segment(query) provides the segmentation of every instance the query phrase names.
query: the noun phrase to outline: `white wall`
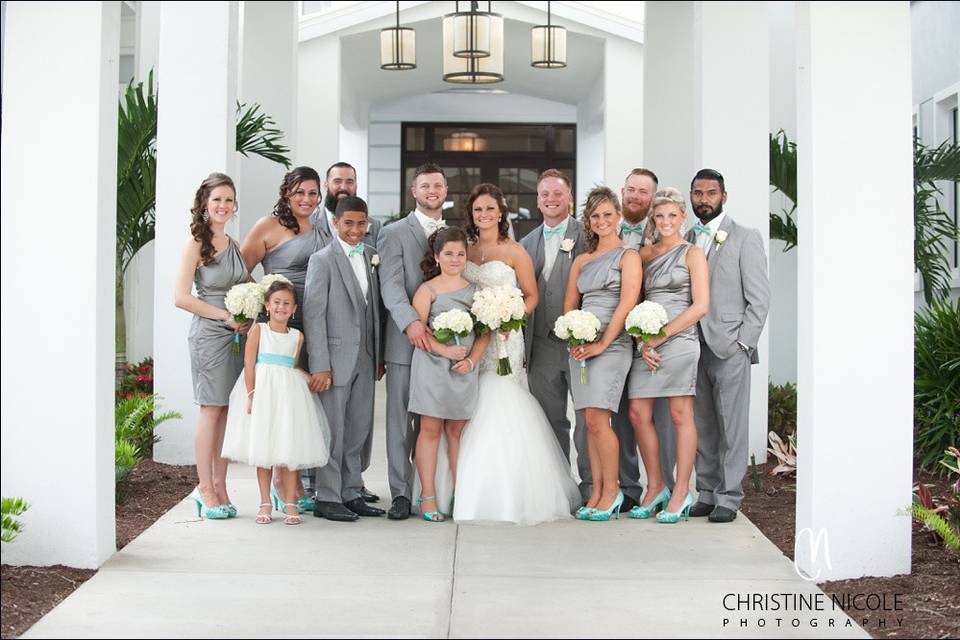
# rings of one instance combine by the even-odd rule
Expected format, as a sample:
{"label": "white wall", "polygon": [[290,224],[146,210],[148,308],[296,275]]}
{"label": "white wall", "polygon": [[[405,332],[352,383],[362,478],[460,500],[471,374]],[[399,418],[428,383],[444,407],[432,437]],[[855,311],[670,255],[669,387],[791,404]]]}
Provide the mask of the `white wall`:
{"label": "white wall", "polygon": [[155,242],[151,241],[142,247],[130,262],[124,277],[124,310],[126,341],[126,360],[131,363],[137,363],[154,354],[153,333],[155,259],[154,250]]}
{"label": "white wall", "polygon": [[297,50],[297,81],[295,166],[305,165],[313,167],[322,175],[326,168],[339,160],[340,110],[341,104],[340,43],[337,37],[316,38],[300,43]]}
{"label": "white wall", "polygon": [[604,77],[603,127],[606,140],[604,147],[604,183],[619,191],[627,174],[634,168],[644,165],[643,153],[644,127],[644,97],[645,93],[643,48],[640,44],[610,35],[605,42],[604,65]]}
{"label": "white wall", "polygon": [[577,107],[577,166],[575,192],[576,197],[575,206],[578,215],[582,213],[582,205],[593,186],[606,183],[606,167],[605,158],[607,138],[605,131],[605,95],[606,74],[595,80],[588,95]]}

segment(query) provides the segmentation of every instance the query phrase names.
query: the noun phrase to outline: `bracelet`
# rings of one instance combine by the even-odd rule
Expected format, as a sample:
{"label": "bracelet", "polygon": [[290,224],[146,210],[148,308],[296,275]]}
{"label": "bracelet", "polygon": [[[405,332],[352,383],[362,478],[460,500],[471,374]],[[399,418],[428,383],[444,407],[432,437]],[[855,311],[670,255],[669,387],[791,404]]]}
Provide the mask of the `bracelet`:
{"label": "bracelet", "polygon": [[247,397],[248,397],[254,393],[255,389],[256,388],[252,389],[247,393]]}
{"label": "bracelet", "polygon": [[471,371],[475,368],[475,364],[470,357],[466,357],[465,360],[466,361],[470,363],[471,367]]}

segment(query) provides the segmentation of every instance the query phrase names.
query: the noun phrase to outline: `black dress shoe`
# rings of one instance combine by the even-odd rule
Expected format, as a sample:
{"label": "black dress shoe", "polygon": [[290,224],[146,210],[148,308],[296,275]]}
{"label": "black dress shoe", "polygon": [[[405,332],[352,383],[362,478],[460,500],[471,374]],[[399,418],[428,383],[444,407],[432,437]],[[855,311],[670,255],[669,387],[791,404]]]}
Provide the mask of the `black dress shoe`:
{"label": "black dress shoe", "polygon": [[355,521],[359,519],[358,515],[352,511],[346,508],[343,504],[336,502],[322,502],[318,501],[315,504],[313,515],[316,517],[325,518],[334,521]]}
{"label": "black dress shoe", "polygon": [[715,508],[715,505],[709,504],[699,501],[690,507],[689,515],[692,517],[700,517],[709,516]]}
{"label": "black dress shoe", "polygon": [[721,506],[716,506],[710,514],[708,518],[709,522],[725,523],[732,522],[737,516],[737,511]]}
{"label": "black dress shoe", "polygon": [[624,494],[624,498],[620,510],[621,513],[626,513],[630,511],[633,507],[639,504],[637,500],[628,495]]}
{"label": "black dress shoe", "polygon": [[345,507],[358,516],[381,516],[387,512],[382,509],[368,505],[361,496],[345,503],[344,504]]}
{"label": "black dress shoe", "polygon": [[374,503],[380,500],[379,496],[371,492],[364,486],[361,490],[360,497],[366,502]]}
{"label": "black dress shoe", "polygon": [[409,499],[404,496],[399,496],[393,499],[391,507],[387,514],[389,519],[398,520],[403,520],[409,518],[411,509],[411,503]]}

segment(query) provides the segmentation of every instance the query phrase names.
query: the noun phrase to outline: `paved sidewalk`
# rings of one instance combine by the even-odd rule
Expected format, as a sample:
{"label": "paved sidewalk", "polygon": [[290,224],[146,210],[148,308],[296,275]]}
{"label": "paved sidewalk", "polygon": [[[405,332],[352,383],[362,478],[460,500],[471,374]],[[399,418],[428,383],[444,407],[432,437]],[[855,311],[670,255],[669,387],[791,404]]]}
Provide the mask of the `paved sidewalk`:
{"label": "paved sidewalk", "polygon": [[[231,521],[198,521],[192,501],[183,501],[115,556],[94,576],[22,637],[326,637],[330,636],[471,637],[870,637],[823,597],[823,610],[736,611],[735,595],[725,600],[734,610],[724,609],[725,594],[819,594],[817,587],[797,577],[791,562],[742,515],[731,525],[717,525],[698,518],[672,526],[628,519],[606,523],[567,521],[533,527],[436,525],[412,518],[401,522],[366,517],[355,523],[336,523],[307,516],[302,526],[253,524],[258,497],[253,469],[233,465],[228,482],[241,515]],[[389,506],[382,433],[379,434],[367,485]]]}

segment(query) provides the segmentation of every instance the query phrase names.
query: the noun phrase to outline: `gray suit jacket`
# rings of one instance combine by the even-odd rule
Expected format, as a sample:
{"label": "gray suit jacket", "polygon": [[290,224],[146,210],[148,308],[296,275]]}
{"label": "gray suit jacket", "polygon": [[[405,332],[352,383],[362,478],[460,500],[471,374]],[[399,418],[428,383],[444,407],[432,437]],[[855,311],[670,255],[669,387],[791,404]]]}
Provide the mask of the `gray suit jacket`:
{"label": "gray suit jacket", "polygon": [[[368,294],[365,302],[357,277],[339,243],[331,243],[312,255],[309,261],[305,284],[303,319],[311,373],[331,371],[333,386],[343,386],[348,382],[356,366],[361,342],[361,332],[367,330],[373,333],[366,338],[378,367],[383,362],[382,329],[382,313],[379,283],[375,268],[370,263],[376,253],[370,246],[365,246],[365,261],[367,265]],[[367,321],[368,306],[372,316],[371,323]]]}
{"label": "gray suit jacket", "polygon": [[[769,310],[769,283],[766,257],[760,232],[737,224],[730,216],[726,215],[717,232],[727,232],[727,239],[719,245],[714,234],[707,256],[710,285],[710,304],[708,313],[698,325],[705,342],[718,358],[725,359],[735,354],[740,348],[737,343],[741,342],[751,349],[751,364],[759,361],[757,346]],[[691,230],[687,235],[687,240],[696,244],[696,234]]]}
{"label": "gray suit jacket", "polygon": [[383,301],[390,318],[385,331],[385,362],[409,365],[412,359],[413,347],[404,333],[407,326],[420,318],[410,303],[423,280],[423,272],[419,266],[427,251],[427,240],[422,226],[412,214],[384,228],[379,235],[377,247],[381,260],[379,275]]}
{"label": "gray suit jacket", "polygon": [[572,216],[568,220],[564,238],[574,240],[575,244],[569,255],[560,250],[556,258],[548,280],[543,279],[543,271],[545,264],[545,242],[543,234],[544,224],[540,225],[525,236],[520,243],[532,259],[538,286],[539,302],[531,315],[524,335],[525,341],[525,357],[529,363],[535,334],[542,338],[549,336],[557,317],[563,314],[563,306],[565,293],[573,259],[584,252],[584,237],[582,223]]}
{"label": "gray suit jacket", "polygon": [[[321,203],[317,210],[311,215],[310,219],[311,223],[316,227],[322,239],[323,246],[327,246],[336,236],[336,229],[331,229],[324,205]],[[382,227],[382,223],[368,214],[369,222],[368,230],[364,239],[364,243],[376,249],[378,237]]]}

